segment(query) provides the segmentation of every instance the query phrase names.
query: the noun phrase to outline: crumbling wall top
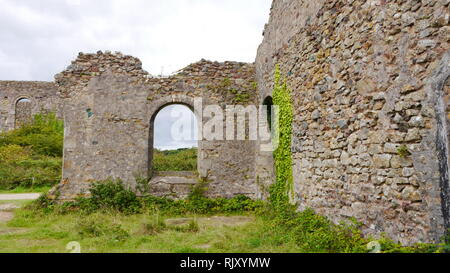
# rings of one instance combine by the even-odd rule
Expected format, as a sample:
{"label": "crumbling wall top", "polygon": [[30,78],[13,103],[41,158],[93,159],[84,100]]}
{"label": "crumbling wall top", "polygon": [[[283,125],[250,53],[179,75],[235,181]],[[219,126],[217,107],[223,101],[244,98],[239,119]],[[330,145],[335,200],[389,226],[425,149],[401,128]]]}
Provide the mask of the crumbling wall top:
{"label": "crumbling wall top", "polygon": [[114,73],[122,74],[126,73],[137,82],[144,82],[149,75],[148,73],[142,69],[142,62],[137,58],[128,55],[124,55],[119,52],[112,53],[108,51],[105,52],[99,51],[94,54],[88,54],[80,53],[75,61],[62,72],[56,75],[55,76],[55,81],[59,88],[63,96],[68,96],[81,83],[82,86],[86,86],[89,81],[94,77],[98,76],[107,71]]}

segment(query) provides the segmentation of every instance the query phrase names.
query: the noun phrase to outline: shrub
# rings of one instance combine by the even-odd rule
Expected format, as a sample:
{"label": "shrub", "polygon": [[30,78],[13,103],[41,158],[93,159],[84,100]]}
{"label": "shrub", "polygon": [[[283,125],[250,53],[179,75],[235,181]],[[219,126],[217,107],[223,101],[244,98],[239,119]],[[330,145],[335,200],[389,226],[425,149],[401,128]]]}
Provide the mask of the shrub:
{"label": "shrub", "polygon": [[29,204],[25,207],[26,209],[34,211],[42,211],[40,212],[48,213],[53,212],[54,208],[55,208],[56,204],[45,195],[41,195],[40,197]]}
{"label": "shrub", "polygon": [[0,134],[0,189],[9,190],[19,187],[27,188],[35,186],[52,186],[60,181],[61,176],[63,137],[63,125],[62,121],[58,120],[54,114],[35,116],[33,122],[25,124],[21,127],[15,130]]}
{"label": "shrub", "polygon": [[189,198],[185,200],[174,200],[166,198],[152,197],[146,197],[144,201],[147,207],[153,209],[157,210],[165,214],[174,215],[197,214],[218,214],[223,213],[230,214],[235,213],[254,212],[263,207],[264,203],[263,201],[256,201],[244,196],[237,196],[231,199],[221,198],[213,199],[200,196],[196,196],[195,198]]}
{"label": "shrub", "polygon": [[94,183],[90,190],[91,194],[91,197],[78,199],[77,202],[81,209],[90,212],[98,210],[114,210],[129,214],[141,212],[142,205],[136,194],[132,190],[126,189],[122,181],[118,180],[108,180]]}
{"label": "shrub", "polygon": [[0,163],[4,164],[10,162],[19,162],[30,158],[30,151],[25,148],[15,144],[9,144],[4,146],[0,146]]}
{"label": "shrub", "polygon": [[359,229],[359,225],[355,222],[348,224],[342,223],[338,225],[334,224],[330,220],[323,216],[317,215],[313,210],[309,209],[298,214],[296,218],[293,219],[294,224],[293,232],[295,240],[301,249],[303,249],[308,252],[326,252],[331,253],[346,252],[366,252],[366,246],[368,242],[363,238]]}
{"label": "shrub", "polygon": [[29,188],[43,186],[51,186],[59,182],[61,177],[61,165],[62,163],[60,159],[48,158],[46,159],[29,159],[18,162],[11,162],[0,164],[0,189],[7,190],[11,190],[18,187]]}
{"label": "shrub", "polygon": [[63,149],[64,126],[62,121],[58,119],[54,113],[44,115],[40,114],[35,116],[33,122],[25,124],[21,127],[12,131],[0,134],[0,146],[15,145],[32,148],[31,149],[34,155],[41,155],[55,157],[62,157]]}

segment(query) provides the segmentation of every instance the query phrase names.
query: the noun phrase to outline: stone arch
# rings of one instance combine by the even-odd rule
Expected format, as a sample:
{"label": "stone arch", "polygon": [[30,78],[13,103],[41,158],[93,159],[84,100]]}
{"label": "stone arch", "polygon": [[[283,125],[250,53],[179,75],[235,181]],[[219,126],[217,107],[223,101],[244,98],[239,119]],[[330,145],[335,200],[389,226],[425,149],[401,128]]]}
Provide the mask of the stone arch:
{"label": "stone arch", "polygon": [[13,100],[12,109],[13,116],[14,128],[17,128],[26,123],[32,120],[32,114],[33,102],[28,96],[24,96],[22,95],[23,96],[19,96]]}
{"label": "stone arch", "polygon": [[[149,124],[149,140],[148,144],[149,150],[148,154],[149,154],[148,162],[149,174],[151,176],[154,174],[152,169],[153,165],[153,159],[154,139],[154,123],[157,116],[160,111],[164,108],[171,105],[182,105],[188,107],[196,117],[198,122],[198,133],[201,130],[202,122],[201,123],[202,118],[201,113],[195,107],[195,99],[191,97],[184,95],[175,95],[171,96],[168,96],[152,102],[151,106],[149,110],[150,115]],[[201,154],[202,143],[200,139],[198,143],[197,160],[197,168],[200,173],[201,161]],[[198,137],[200,138],[200,132]]]}

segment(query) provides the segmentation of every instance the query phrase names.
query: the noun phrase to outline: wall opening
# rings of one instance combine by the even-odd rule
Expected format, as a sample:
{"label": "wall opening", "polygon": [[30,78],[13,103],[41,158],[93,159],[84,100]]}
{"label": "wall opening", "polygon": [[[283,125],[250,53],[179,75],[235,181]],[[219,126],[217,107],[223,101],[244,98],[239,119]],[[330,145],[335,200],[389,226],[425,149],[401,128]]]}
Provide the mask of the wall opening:
{"label": "wall opening", "polygon": [[444,220],[445,227],[450,233],[450,194],[449,169],[449,150],[450,142],[449,144],[450,136],[450,77],[448,77],[444,83],[442,87],[442,103],[439,107],[444,109],[438,109],[440,113],[438,116],[438,134],[437,145],[439,160],[440,178],[440,182],[442,205],[442,209]]}
{"label": "wall opening", "polygon": [[196,172],[198,167],[198,127],[197,119],[190,107],[183,104],[172,104],[164,106],[158,110],[152,121],[151,128],[150,152],[150,169],[152,173],[159,172]]}
{"label": "wall opening", "polygon": [[21,127],[23,125],[32,121],[32,104],[30,99],[26,98],[20,98],[15,104],[15,125],[14,123],[15,128]]}
{"label": "wall opening", "polygon": [[270,96],[269,96],[265,98],[263,104],[265,106],[267,106],[266,112],[268,125],[270,131],[272,131],[272,126],[273,126],[272,122],[273,110],[272,108],[273,104],[273,98]]}

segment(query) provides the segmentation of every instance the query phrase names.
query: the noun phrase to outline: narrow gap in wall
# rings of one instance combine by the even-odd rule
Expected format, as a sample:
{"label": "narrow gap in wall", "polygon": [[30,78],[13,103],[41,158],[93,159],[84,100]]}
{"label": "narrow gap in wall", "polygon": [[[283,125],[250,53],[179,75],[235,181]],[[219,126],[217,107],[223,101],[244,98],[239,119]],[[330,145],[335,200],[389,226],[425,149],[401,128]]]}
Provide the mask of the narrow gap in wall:
{"label": "narrow gap in wall", "polygon": [[450,122],[449,118],[450,114],[450,78],[449,76],[443,86],[443,92],[442,97],[443,102],[441,106],[445,109],[439,109],[440,114],[439,114],[437,119],[438,125],[438,135],[437,144],[439,160],[440,176],[440,181],[442,204],[442,208],[446,230],[450,230],[450,192],[449,175],[448,171],[449,165],[448,161],[449,157],[449,147],[450,143],[448,143],[450,139]]}

